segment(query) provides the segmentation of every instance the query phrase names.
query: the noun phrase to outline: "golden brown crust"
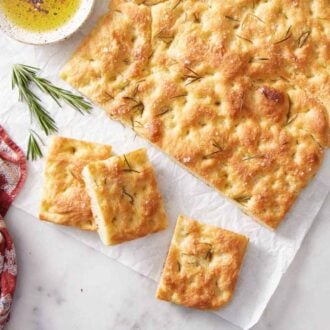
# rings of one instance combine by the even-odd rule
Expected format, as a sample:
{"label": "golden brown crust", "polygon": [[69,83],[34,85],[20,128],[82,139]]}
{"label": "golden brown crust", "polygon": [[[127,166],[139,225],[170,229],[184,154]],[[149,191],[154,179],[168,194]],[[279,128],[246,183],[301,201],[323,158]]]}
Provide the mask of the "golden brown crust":
{"label": "golden brown crust", "polygon": [[202,309],[216,309],[228,303],[234,292],[243,259],[248,243],[248,239],[244,236],[212,226],[200,223],[183,216],[179,216],[169,251],[157,291],[156,297],[163,300],[170,301],[177,304]]}
{"label": "golden brown crust", "polygon": [[87,190],[91,198],[94,217],[96,221],[97,227],[100,237],[104,244],[111,245],[134,239],[167,228],[167,220],[162,199],[158,189],[154,171],[147,157],[145,149],[140,149],[121,156],[112,157],[108,160],[90,163],[84,170],[83,174],[86,184]]}
{"label": "golden brown crust", "polygon": [[77,51],[62,71],[62,77],[106,110],[110,116],[130,126],[140,135],[149,140],[225,195],[238,202],[245,211],[271,228],[278,226],[301,191],[316,173],[323,159],[323,150],[329,143],[329,123],[326,108],[330,109],[330,90],[325,83],[329,80],[330,57],[329,22],[324,18],[330,16],[326,1],[293,1],[275,0],[266,2],[245,0],[225,2],[212,0],[206,1],[179,0],[157,1],[130,1],[117,0],[112,2],[110,12]]}
{"label": "golden brown crust", "polygon": [[45,169],[45,175],[43,189],[43,194],[41,203],[39,216],[40,220],[46,220],[58,224],[71,226],[86,230],[95,230],[96,228],[90,206],[90,200],[85,190],[85,186],[81,174],[83,167],[91,161],[109,159],[112,150],[111,146],[87,142],[69,138],[53,136],[49,149]]}

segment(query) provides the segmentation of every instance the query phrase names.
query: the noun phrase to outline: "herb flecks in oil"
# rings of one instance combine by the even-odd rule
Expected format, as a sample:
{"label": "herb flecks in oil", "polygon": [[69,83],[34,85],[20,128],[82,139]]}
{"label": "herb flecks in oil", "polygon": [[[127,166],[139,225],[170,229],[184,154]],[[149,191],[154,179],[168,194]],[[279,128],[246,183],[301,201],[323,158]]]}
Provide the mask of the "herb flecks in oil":
{"label": "herb flecks in oil", "polygon": [[0,0],[0,8],[12,23],[24,29],[37,32],[43,32],[55,29],[63,25],[68,22],[79,8],[81,0],[49,0],[45,1],[39,0]]}

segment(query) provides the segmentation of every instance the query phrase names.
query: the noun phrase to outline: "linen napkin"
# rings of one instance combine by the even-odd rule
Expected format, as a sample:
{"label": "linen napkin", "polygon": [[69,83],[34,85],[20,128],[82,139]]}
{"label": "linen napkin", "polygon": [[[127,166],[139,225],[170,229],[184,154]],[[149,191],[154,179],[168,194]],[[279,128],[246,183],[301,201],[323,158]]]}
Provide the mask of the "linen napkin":
{"label": "linen napkin", "polygon": [[23,185],[26,177],[26,163],[24,154],[21,150],[9,137],[3,128],[0,125],[0,329],[4,329],[5,325],[9,320],[10,314],[10,310],[16,285],[17,268],[15,248],[11,237],[7,229],[3,218],[6,214],[11,204]]}

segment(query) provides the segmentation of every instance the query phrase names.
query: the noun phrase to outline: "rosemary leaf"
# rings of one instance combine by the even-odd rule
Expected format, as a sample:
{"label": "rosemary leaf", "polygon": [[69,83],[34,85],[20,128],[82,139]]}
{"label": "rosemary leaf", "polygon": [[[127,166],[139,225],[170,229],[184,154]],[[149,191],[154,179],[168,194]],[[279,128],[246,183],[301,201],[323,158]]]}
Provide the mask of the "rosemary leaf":
{"label": "rosemary leaf", "polygon": [[234,198],[235,201],[241,204],[246,204],[252,197],[253,196],[243,195],[241,196],[237,196],[239,197]]}
{"label": "rosemary leaf", "polygon": [[288,26],[290,27],[288,28],[284,37],[284,38],[274,43],[275,45],[280,44],[286,41],[292,37],[292,35],[291,30],[292,26]]}
{"label": "rosemary leaf", "polygon": [[122,193],[127,196],[130,200],[130,203],[133,204],[134,204],[134,197],[126,191],[124,187],[122,189]]}
{"label": "rosemary leaf", "polygon": [[183,0],[178,0],[174,7],[171,9],[173,10],[177,8],[178,6],[182,1]]}
{"label": "rosemary leaf", "polygon": [[271,60],[269,59],[271,58],[261,57],[252,57],[249,61],[249,63],[262,62]]}
{"label": "rosemary leaf", "polygon": [[229,20],[236,22],[241,22],[239,20],[231,16],[227,15],[224,16],[224,17]]}
{"label": "rosemary leaf", "polygon": [[311,31],[305,31],[307,32],[303,32],[299,37],[297,42],[298,44],[298,48],[302,48],[306,43],[311,33]]}
{"label": "rosemary leaf", "polygon": [[240,35],[236,34],[237,37],[250,43],[253,44],[253,41]]}
{"label": "rosemary leaf", "polygon": [[125,154],[123,155],[124,159],[124,162],[126,166],[127,164],[127,168],[123,169],[124,172],[131,172],[140,173],[140,172],[132,168]]}
{"label": "rosemary leaf", "polygon": [[35,160],[42,157],[43,155],[39,145],[40,142],[43,146],[44,144],[42,140],[38,134],[33,130],[31,129],[29,133],[28,145],[27,154],[27,159]]}

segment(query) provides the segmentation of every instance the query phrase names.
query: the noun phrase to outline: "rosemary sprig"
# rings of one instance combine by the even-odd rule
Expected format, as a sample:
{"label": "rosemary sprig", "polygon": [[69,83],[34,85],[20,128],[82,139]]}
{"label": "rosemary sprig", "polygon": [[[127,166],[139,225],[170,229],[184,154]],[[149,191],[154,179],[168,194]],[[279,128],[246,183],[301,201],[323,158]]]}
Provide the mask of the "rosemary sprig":
{"label": "rosemary sprig", "polygon": [[42,152],[40,148],[39,143],[44,144],[42,140],[38,134],[33,130],[31,128],[28,141],[27,157],[28,161],[30,159],[34,160],[33,161],[40,157],[42,157]]}
{"label": "rosemary sprig", "polygon": [[104,98],[107,98],[107,100],[113,100],[114,98],[115,97],[108,92],[106,90],[103,94]]}
{"label": "rosemary sprig", "polygon": [[172,109],[168,107],[164,107],[166,108],[162,108],[160,113],[156,114],[157,117],[160,117],[171,111],[172,111]]}
{"label": "rosemary sprig", "polygon": [[204,156],[203,158],[206,159],[211,157],[214,156],[214,155],[224,151],[224,150],[217,141],[213,140],[212,142],[212,146],[217,150],[215,151],[210,153]]}
{"label": "rosemary sprig", "polygon": [[126,100],[130,101],[134,103],[135,104],[131,106],[130,110],[137,111],[139,111],[141,116],[143,115],[144,109],[144,104],[142,102],[135,99],[133,95],[133,97],[129,96],[124,96],[123,99]]}
{"label": "rosemary sprig", "polygon": [[141,115],[141,117],[143,113],[145,108],[143,103],[142,102],[138,102],[138,103],[131,107],[131,110],[135,110],[140,112]]}
{"label": "rosemary sprig", "polygon": [[123,186],[122,191],[123,195],[125,195],[130,199],[130,203],[133,204],[134,204],[134,197],[126,191],[124,187]]}
{"label": "rosemary sprig", "polygon": [[[40,99],[30,88],[32,83],[44,93],[47,94],[61,107],[60,101],[63,101],[73,108],[81,113],[90,113],[92,108],[91,104],[85,101],[83,97],[74,94],[69,91],[56,86],[46,79],[36,76],[40,69],[31,66],[20,64],[15,64],[12,69],[12,89],[17,87],[19,91],[19,101],[26,103],[28,106],[30,113],[32,119],[36,120],[42,130],[48,135],[57,131],[57,127],[55,121],[41,103]],[[27,159],[35,160],[43,156],[40,148],[39,143],[43,143],[38,134],[31,129],[28,141]]]}
{"label": "rosemary sprig", "polygon": [[92,108],[91,104],[84,100],[83,96],[76,95],[69,91],[61,88],[54,85],[48,80],[37,76],[37,74],[40,70],[40,69],[30,66],[19,64],[15,64],[13,69],[22,79],[28,83],[32,82],[43,92],[47,94],[52,97],[55,102],[61,107],[62,107],[59,101],[62,100],[70,106],[81,113],[90,113]]}
{"label": "rosemary sprig", "polygon": [[19,101],[27,104],[32,118],[36,120],[45,133],[48,135],[57,131],[56,123],[50,115],[48,111],[41,105],[40,100],[29,88],[30,79],[26,75],[21,73],[20,69],[16,64],[13,68],[12,79],[12,88],[18,87],[19,93]]}
{"label": "rosemary sprig", "polygon": [[290,27],[288,28],[284,37],[284,38],[274,43],[275,45],[280,44],[286,41],[292,37],[292,35],[291,30],[292,26],[288,26]]}
{"label": "rosemary sprig", "polygon": [[123,155],[124,159],[124,162],[126,166],[127,164],[127,168],[123,169],[124,172],[131,172],[140,173],[140,172],[132,168],[125,154]]}
{"label": "rosemary sprig", "polygon": [[185,74],[183,78],[187,80],[187,83],[186,81],[185,86],[187,86],[203,78],[203,77],[193,70],[187,66],[185,66],[185,69],[189,71],[189,74]]}

